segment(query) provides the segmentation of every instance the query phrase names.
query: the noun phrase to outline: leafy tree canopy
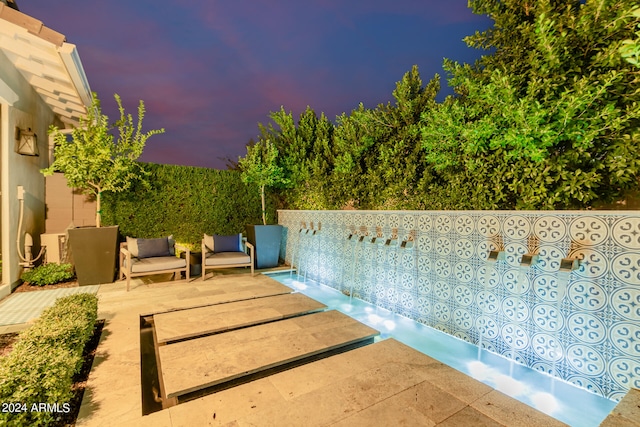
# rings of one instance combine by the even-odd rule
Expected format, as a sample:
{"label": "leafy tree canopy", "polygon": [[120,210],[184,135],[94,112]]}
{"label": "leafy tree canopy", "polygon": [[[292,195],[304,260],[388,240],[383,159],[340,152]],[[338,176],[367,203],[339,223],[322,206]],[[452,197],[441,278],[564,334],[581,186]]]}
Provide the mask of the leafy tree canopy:
{"label": "leafy tree canopy", "polygon": [[503,1],[476,0],[471,2],[474,11],[488,14],[496,22],[492,29],[467,38],[469,45],[494,50],[473,66],[447,62],[446,66],[459,97],[441,106],[433,117],[424,117],[423,145],[434,168],[456,175],[469,173],[470,185],[481,185],[483,177],[474,172],[489,165],[501,173],[487,175],[494,183],[471,204],[483,206],[482,199],[493,200],[487,205],[498,208],[577,208],[589,206],[596,200],[612,200],[636,186],[640,164],[637,126],[639,116],[637,71],[618,54],[623,41],[632,35],[637,20],[633,16],[633,2],[598,0],[582,2],[550,1]]}
{"label": "leafy tree canopy", "polygon": [[[71,131],[71,138],[54,126],[49,129],[55,142],[54,155],[54,162],[47,168],[40,171],[46,176],[51,175],[55,172],[63,172],[70,187],[79,189],[85,193],[95,195],[97,200],[96,224],[99,228],[101,215],[100,207],[101,193],[105,191],[118,192],[128,190],[135,180],[144,180],[146,174],[137,161],[142,153],[147,140],[153,135],[163,133],[164,129],[142,132],[142,123],[145,112],[144,102],[140,101],[138,108],[138,118],[135,124],[131,114],[126,114],[120,98],[116,93],[114,96],[121,116],[113,125],[109,123],[109,118],[102,113],[100,101],[94,92],[87,116],[80,118],[80,125]],[[114,140],[113,129],[117,131],[117,139]]]}
{"label": "leafy tree canopy", "polygon": [[474,64],[460,64],[445,59],[444,67],[456,94],[439,103],[434,100],[441,86],[437,75],[424,86],[415,65],[396,85],[391,102],[369,109],[362,105],[337,117],[335,126],[308,108],[297,121],[282,109],[270,116],[280,129],[260,127],[277,146],[282,157],[278,160],[295,188],[286,194],[291,207],[317,208],[412,209],[549,209],[584,208],[619,198],[637,187],[640,170],[639,103],[640,1],[634,0],[470,0],[473,12],[490,16],[495,25],[464,39],[469,46],[486,50],[486,54]]}
{"label": "leafy tree canopy", "polygon": [[240,158],[238,164],[242,172],[242,178],[243,182],[257,184],[261,191],[263,224],[266,224],[265,188],[269,187],[273,187],[277,188],[289,185],[290,180],[285,176],[283,167],[278,164],[279,150],[269,138],[264,138],[259,140],[254,144],[247,147],[247,154],[244,158]]}

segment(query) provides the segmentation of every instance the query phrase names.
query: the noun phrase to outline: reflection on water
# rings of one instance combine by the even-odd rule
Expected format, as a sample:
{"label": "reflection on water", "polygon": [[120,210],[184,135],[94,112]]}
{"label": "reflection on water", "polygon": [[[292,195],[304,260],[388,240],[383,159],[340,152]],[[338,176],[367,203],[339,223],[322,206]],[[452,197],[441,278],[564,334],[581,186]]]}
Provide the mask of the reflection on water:
{"label": "reflection on water", "polygon": [[391,337],[500,391],[569,425],[583,427],[598,426],[617,403],[542,373],[518,364],[510,371],[510,360],[482,349],[482,361],[478,361],[478,347],[459,339],[356,298],[352,299],[336,290],[310,280],[306,283],[290,278],[288,274],[278,274],[271,277],[299,292],[321,302],[330,308],[338,310],[380,331],[379,340]]}

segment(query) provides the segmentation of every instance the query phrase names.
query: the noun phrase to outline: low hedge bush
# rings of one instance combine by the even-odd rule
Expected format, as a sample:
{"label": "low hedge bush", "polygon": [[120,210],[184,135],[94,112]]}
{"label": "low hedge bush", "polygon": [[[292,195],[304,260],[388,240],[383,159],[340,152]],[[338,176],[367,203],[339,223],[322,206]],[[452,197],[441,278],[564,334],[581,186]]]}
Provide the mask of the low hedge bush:
{"label": "low hedge bush", "polygon": [[24,272],[21,277],[24,282],[28,282],[32,285],[42,286],[54,284],[72,279],[74,276],[73,268],[71,264],[67,264],[47,263],[34,268],[34,269]]}
{"label": "low hedge bush", "polygon": [[58,299],[54,305],[45,311],[32,326],[21,333],[11,352],[0,359],[0,403],[6,406],[0,413],[0,424],[13,426],[36,425],[49,425],[55,422],[58,414],[69,410],[68,403],[72,396],[73,375],[79,371],[83,361],[82,357],[84,346],[90,338],[97,318],[97,296],[83,293]]}

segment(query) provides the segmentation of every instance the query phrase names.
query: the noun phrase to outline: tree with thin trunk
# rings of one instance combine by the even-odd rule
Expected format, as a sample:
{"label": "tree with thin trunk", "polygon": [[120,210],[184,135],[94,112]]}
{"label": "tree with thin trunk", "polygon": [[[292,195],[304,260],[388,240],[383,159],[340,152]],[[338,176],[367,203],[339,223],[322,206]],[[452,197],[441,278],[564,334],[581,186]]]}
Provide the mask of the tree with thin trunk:
{"label": "tree with thin trunk", "polygon": [[[69,187],[80,189],[84,194],[96,196],[96,226],[101,227],[101,196],[104,191],[121,192],[129,189],[134,181],[140,180],[144,183],[147,174],[137,160],[142,153],[147,140],[153,135],[163,133],[164,129],[142,132],[142,122],[146,111],[142,99],[138,107],[138,118],[135,124],[131,114],[126,114],[119,95],[114,95],[120,114],[120,119],[113,124],[109,124],[109,118],[102,113],[100,101],[94,92],[91,105],[86,116],[80,119],[80,125],[71,131],[70,136],[54,126],[49,129],[55,142],[54,153],[54,162],[47,168],[40,171],[47,177],[56,172],[63,172]],[[117,130],[117,137],[114,141],[113,130]]]}
{"label": "tree with thin trunk", "polygon": [[286,178],[284,168],[278,165],[278,161],[279,151],[273,142],[269,139],[261,138],[254,144],[247,147],[247,155],[243,158],[239,159],[238,165],[242,171],[242,179],[245,184],[257,184],[261,190],[262,213],[263,224],[267,225],[266,215],[265,192],[265,187],[284,187],[288,185],[290,181]]}

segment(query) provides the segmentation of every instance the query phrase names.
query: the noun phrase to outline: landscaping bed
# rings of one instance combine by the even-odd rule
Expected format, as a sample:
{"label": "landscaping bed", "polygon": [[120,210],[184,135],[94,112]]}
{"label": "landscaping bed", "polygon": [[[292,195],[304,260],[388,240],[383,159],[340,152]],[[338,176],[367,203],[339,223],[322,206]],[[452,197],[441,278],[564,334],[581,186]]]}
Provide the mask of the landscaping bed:
{"label": "landscaping bed", "polygon": [[41,290],[61,288],[74,287],[79,286],[75,276],[73,266],[69,264],[46,263],[24,272],[23,271],[21,278],[23,282],[19,287],[14,290],[14,293],[27,292]]}
{"label": "landscaping bed", "polygon": [[[12,402],[12,408],[7,407],[0,416],[0,424],[7,423],[11,425],[41,425],[70,426],[74,425],[79,411],[87,380],[99,341],[104,322],[97,322],[97,300],[94,295],[81,294],[59,299],[54,306],[46,310],[33,325],[19,334],[7,334],[0,336],[0,390],[0,402]],[[44,410],[41,405],[49,405]]]}
{"label": "landscaping bed", "polygon": [[18,286],[13,292],[14,293],[41,291],[62,288],[70,288],[79,286],[78,282],[74,279],[69,281],[57,283],[56,284],[41,286],[36,285],[32,285],[26,282]]}
{"label": "landscaping bed", "polygon": [[[104,320],[96,322],[92,336],[85,346],[83,353],[83,363],[79,372],[74,375],[72,388],[73,396],[70,401],[70,412],[62,415],[61,419],[52,425],[57,426],[74,426],[79,412],[86,385],[99,342],[104,324]],[[18,339],[18,333],[9,333],[0,335],[0,356],[4,356],[12,350],[14,342]]]}
{"label": "landscaping bed", "polygon": [[17,333],[9,333],[0,335],[0,356],[3,356],[7,354],[12,350],[14,342],[16,341],[19,334]]}

